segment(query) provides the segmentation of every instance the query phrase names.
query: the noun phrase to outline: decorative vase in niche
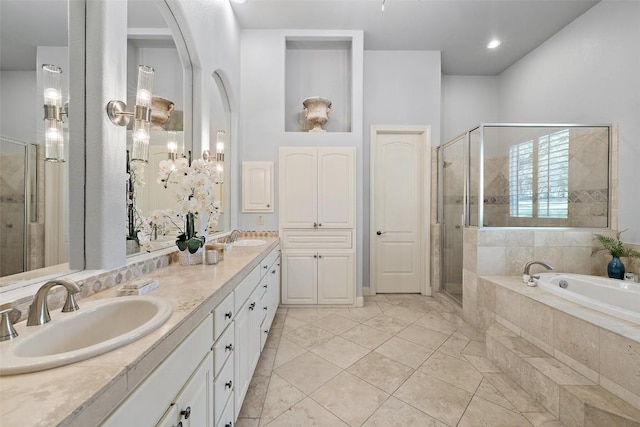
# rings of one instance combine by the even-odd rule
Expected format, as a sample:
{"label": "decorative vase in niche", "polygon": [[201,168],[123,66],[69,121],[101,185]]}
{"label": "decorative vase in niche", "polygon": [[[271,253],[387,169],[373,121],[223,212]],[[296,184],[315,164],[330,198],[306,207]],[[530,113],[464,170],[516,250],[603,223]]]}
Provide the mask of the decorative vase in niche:
{"label": "decorative vase in niche", "polygon": [[330,111],[331,113],[332,104],[330,100],[317,96],[305,99],[303,102],[304,111],[306,120],[312,125],[312,129],[308,132],[327,132],[322,127],[328,120]]}
{"label": "decorative vase in niche", "polygon": [[613,256],[609,263],[608,262],[607,271],[609,278],[622,279],[624,278],[625,271],[625,267],[619,257]]}
{"label": "decorative vase in niche", "polygon": [[192,254],[188,250],[178,251],[178,261],[180,265],[195,265],[203,263],[203,251],[202,247]]}

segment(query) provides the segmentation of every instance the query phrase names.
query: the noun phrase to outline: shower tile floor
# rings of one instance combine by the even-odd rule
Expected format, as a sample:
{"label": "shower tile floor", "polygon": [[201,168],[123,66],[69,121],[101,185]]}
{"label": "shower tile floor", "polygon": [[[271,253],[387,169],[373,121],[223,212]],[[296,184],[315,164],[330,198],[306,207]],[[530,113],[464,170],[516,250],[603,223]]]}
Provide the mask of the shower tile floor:
{"label": "shower tile floor", "polygon": [[484,337],[454,313],[432,298],[418,295],[387,294],[365,297],[364,308],[279,308],[239,416],[236,427],[281,426],[342,426],[499,427],[539,426],[558,427],[563,425],[487,359]]}

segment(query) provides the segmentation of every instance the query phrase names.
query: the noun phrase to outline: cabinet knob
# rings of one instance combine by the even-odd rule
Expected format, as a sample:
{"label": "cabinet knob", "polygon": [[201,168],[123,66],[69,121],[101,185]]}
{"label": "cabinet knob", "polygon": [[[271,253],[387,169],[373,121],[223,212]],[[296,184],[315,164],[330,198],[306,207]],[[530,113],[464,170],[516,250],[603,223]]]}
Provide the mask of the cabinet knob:
{"label": "cabinet knob", "polygon": [[263,308],[265,311],[269,309],[267,308],[269,307],[265,306]]}
{"label": "cabinet knob", "polygon": [[312,257],[317,258],[317,255],[313,254],[315,255]]}
{"label": "cabinet knob", "polygon": [[180,422],[175,426],[178,427],[183,427],[183,426],[182,422]]}
{"label": "cabinet knob", "polygon": [[268,269],[268,266],[266,265],[262,267],[265,269]]}
{"label": "cabinet knob", "polygon": [[318,227],[321,227],[323,225],[320,223],[318,223]]}
{"label": "cabinet knob", "polygon": [[270,208],[270,204],[267,204],[266,207],[269,208]]}
{"label": "cabinet knob", "polygon": [[182,416],[184,416],[185,419],[189,419],[189,418],[191,414],[191,410],[190,406],[180,412],[181,417]]}
{"label": "cabinet knob", "polygon": [[318,255],[318,258],[322,258],[322,255]]}
{"label": "cabinet knob", "polygon": [[379,236],[383,234],[381,231],[377,231],[376,234]]}
{"label": "cabinet knob", "polygon": [[268,288],[268,284],[264,284],[263,287],[263,288],[267,289],[265,288]]}
{"label": "cabinet knob", "polygon": [[233,423],[231,421],[227,423],[226,422],[225,427],[232,427],[233,425]]}
{"label": "cabinet knob", "polygon": [[313,224],[314,229],[315,228],[319,227],[318,226],[318,225],[315,221]]}
{"label": "cabinet knob", "polygon": [[249,307],[249,310],[254,310],[256,303],[254,302],[252,302]]}
{"label": "cabinet knob", "polygon": [[229,312],[225,313],[225,318],[227,318],[231,319],[233,314],[230,310]]}
{"label": "cabinet knob", "polygon": [[271,273],[273,274],[277,273],[276,272],[275,268],[274,271],[273,269]]}
{"label": "cabinet knob", "polygon": [[232,351],[233,349],[233,344],[231,343],[225,346],[225,351]]}
{"label": "cabinet knob", "polygon": [[232,386],[232,382],[231,380],[225,383],[225,388],[229,388],[229,390]]}
{"label": "cabinet knob", "polygon": [[263,333],[268,334],[269,333],[269,329],[267,329],[263,331],[265,332]]}

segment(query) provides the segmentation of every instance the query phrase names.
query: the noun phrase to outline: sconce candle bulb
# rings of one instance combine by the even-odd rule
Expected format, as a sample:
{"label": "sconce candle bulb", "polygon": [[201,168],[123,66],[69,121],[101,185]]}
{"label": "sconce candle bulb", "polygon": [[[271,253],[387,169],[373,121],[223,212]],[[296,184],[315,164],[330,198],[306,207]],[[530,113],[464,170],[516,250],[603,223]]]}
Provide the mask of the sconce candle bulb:
{"label": "sconce candle bulb", "polygon": [[222,183],[224,174],[223,175],[224,155],[224,147],[225,131],[217,131],[216,146],[216,164],[217,178],[217,182]]}
{"label": "sconce candle bulb", "polygon": [[61,79],[62,69],[57,66],[49,64],[42,64],[43,76],[43,84],[45,135],[45,160],[52,162],[65,162],[64,149],[64,142],[62,124],[65,112],[62,106],[62,100]]}
{"label": "sconce candle bulb", "polygon": [[176,160],[177,156],[177,145],[176,132],[174,131],[168,131],[167,134],[167,141],[168,159],[171,160]]}

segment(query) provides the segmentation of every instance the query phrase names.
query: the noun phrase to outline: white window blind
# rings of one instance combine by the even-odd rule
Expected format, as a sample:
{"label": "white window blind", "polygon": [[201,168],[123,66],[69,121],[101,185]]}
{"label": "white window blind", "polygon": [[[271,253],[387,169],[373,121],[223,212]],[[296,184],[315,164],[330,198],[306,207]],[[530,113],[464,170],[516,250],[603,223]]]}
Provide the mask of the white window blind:
{"label": "white window blind", "polygon": [[531,140],[510,146],[509,161],[509,171],[510,217],[568,218],[569,150],[569,130],[566,129],[539,137],[536,144]]}

